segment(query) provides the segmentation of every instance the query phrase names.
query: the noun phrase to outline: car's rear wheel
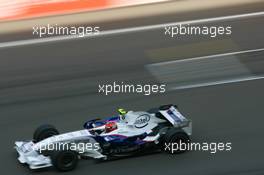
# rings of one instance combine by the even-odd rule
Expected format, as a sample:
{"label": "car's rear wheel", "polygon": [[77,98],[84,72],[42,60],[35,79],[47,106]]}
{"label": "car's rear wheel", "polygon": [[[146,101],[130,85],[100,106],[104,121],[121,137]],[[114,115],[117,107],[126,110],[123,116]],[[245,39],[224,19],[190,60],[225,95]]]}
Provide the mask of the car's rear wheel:
{"label": "car's rear wheel", "polygon": [[177,154],[185,152],[188,150],[188,144],[190,143],[190,139],[188,135],[181,129],[177,129],[171,128],[173,129],[168,130],[163,139],[162,146],[163,150],[168,153],[173,154]]}
{"label": "car's rear wheel", "polygon": [[44,124],[46,125],[42,125],[38,127],[35,131],[33,135],[33,140],[35,143],[45,139],[52,136],[57,135],[59,134],[58,130],[53,126],[48,124]]}
{"label": "car's rear wheel", "polygon": [[76,167],[78,163],[78,153],[74,151],[70,150],[64,150],[60,151],[54,151],[51,155],[51,160],[53,165],[57,170],[62,171],[70,171],[76,168]]}

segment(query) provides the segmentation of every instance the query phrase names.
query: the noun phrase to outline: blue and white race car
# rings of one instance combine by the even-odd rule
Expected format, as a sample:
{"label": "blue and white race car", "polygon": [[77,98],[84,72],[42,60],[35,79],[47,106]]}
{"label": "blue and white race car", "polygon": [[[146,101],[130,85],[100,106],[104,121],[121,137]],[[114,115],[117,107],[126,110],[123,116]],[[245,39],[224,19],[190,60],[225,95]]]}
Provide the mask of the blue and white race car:
{"label": "blue and white race car", "polygon": [[107,160],[120,157],[140,154],[152,151],[163,151],[171,153],[180,153],[186,151],[179,149],[171,151],[168,147],[173,143],[189,143],[192,130],[192,126],[191,121],[186,118],[180,113],[175,105],[163,105],[158,108],[154,108],[147,111],[129,111],[127,112],[123,109],[118,109],[119,115],[104,119],[98,119],[87,121],[84,125],[84,129],[77,131],[61,134],[58,131],[53,125],[42,125],[36,129],[33,135],[33,139],[29,141],[15,141],[15,148],[19,155],[18,159],[20,163],[28,164],[31,169],[36,169],[53,166],[60,171],[69,171],[74,169],[81,158],[93,158],[99,160]]}

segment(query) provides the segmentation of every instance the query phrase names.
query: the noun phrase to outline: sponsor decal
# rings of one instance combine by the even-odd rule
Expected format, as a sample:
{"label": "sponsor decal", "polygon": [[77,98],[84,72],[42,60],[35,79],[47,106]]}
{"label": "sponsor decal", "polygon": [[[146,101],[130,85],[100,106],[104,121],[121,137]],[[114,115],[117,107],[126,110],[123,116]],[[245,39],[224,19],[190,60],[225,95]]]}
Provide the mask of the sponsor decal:
{"label": "sponsor decal", "polygon": [[150,116],[146,114],[144,114],[139,116],[138,116],[134,124],[135,127],[138,128],[142,128],[148,125],[149,119],[150,121]]}

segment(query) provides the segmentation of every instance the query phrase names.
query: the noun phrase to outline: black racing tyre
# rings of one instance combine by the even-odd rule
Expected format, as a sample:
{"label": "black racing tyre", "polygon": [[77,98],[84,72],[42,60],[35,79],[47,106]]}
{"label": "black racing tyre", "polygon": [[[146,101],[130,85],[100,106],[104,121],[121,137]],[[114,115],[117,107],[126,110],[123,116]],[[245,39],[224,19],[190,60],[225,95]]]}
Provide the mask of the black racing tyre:
{"label": "black racing tyre", "polygon": [[35,143],[45,139],[52,136],[57,135],[59,134],[58,130],[53,126],[48,124],[44,124],[44,125],[39,126],[35,131],[33,135],[33,140]]}
{"label": "black racing tyre", "polygon": [[[178,129],[172,128],[173,129],[169,129],[165,135],[164,135],[162,143],[162,149],[166,152],[172,154],[177,154],[182,153],[187,151],[188,145],[190,143],[190,139],[188,135],[182,129]],[[181,144],[181,148],[180,146]]]}
{"label": "black racing tyre", "polygon": [[59,171],[70,171],[76,168],[76,167],[78,163],[78,153],[74,151],[70,150],[62,150],[60,151],[56,151],[52,152],[51,156],[51,160],[54,167]]}

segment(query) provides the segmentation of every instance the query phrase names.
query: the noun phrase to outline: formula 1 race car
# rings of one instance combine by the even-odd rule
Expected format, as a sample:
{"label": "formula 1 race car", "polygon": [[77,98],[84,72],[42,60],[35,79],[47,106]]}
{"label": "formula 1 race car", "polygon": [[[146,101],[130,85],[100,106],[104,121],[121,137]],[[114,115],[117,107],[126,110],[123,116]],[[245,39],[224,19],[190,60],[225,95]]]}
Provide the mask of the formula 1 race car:
{"label": "formula 1 race car", "polygon": [[30,169],[36,169],[53,166],[60,171],[69,171],[74,169],[81,158],[93,158],[97,160],[107,160],[120,157],[140,154],[145,153],[151,150],[160,151],[164,151],[170,153],[181,153],[187,150],[175,150],[165,149],[170,143],[189,143],[192,130],[192,126],[191,121],[186,118],[180,113],[175,105],[164,105],[157,108],[150,109],[146,112],[141,111],[137,112],[131,111],[126,112],[124,109],[118,109],[119,115],[104,119],[96,119],[85,122],[83,130],[76,131],[63,134],[59,134],[58,130],[53,125],[42,125],[36,129],[33,135],[33,139],[29,141],[19,141],[15,142],[15,148],[19,155],[18,159],[20,163],[27,164],[29,165]]}

